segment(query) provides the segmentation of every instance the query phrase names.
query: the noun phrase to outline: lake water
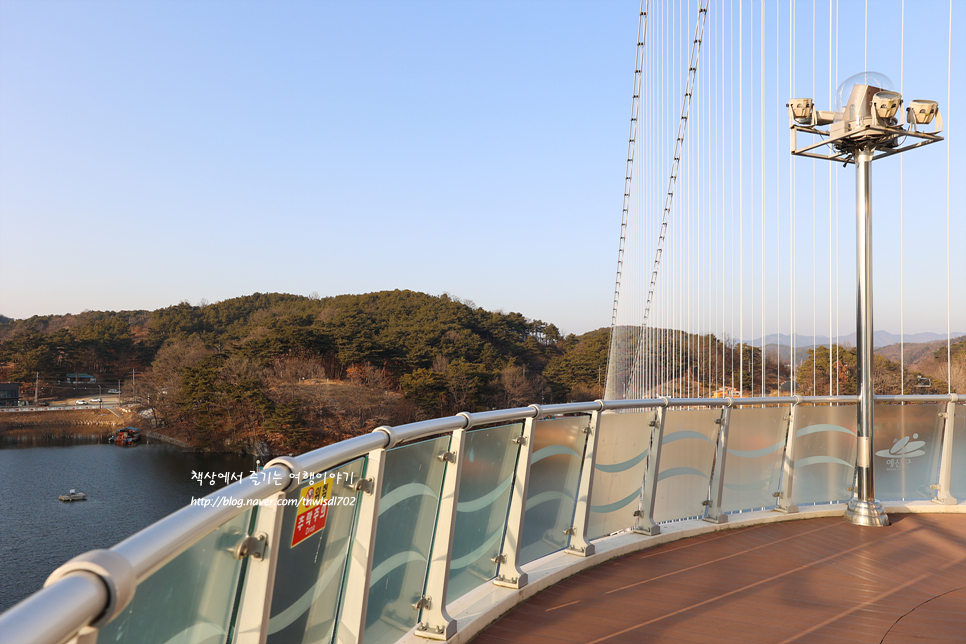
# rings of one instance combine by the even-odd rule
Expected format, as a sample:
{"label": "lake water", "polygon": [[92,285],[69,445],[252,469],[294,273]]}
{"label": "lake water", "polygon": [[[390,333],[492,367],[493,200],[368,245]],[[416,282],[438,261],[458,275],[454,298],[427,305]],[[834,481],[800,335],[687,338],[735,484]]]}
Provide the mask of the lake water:
{"label": "lake water", "polygon": [[[189,503],[193,497],[204,497],[225,484],[202,484],[192,478],[192,472],[224,472],[248,475],[254,467],[253,457],[188,453],[164,444],[143,444],[132,447],[120,447],[106,443],[92,444],[88,441],[67,445],[35,440],[14,445],[0,445],[0,606],[0,613],[40,588],[49,574],[68,559],[92,549],[109,547]],[[72,488],[87,493],[87,500],[69,503],[57,499]]]}

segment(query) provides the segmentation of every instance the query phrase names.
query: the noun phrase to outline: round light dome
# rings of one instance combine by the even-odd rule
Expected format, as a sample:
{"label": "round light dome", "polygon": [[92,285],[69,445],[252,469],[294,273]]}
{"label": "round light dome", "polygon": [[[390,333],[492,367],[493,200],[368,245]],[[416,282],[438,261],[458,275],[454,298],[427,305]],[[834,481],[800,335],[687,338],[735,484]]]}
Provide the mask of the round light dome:
{"label": "round light dome", "polygon": [[848,103],[852,90],[853,86],[858,85],[864,85],[877,88],[881,90],[894,90],[894,86],[891,80],[883,74],[876,72],[866,71],[852,75],[840,84],[836,93],[834,110],[840,113]]}

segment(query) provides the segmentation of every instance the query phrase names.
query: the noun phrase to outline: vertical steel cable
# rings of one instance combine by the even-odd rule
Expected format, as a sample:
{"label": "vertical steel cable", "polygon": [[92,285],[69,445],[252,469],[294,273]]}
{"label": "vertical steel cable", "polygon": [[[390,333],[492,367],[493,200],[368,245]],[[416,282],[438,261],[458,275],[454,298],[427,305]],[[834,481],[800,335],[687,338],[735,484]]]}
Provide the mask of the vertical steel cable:
{"label": "vertical steel cable", "polygon": [[[781,286],[782,282],[781,231],[781,209],[780,178],[781,152],[780,137],[776,137],[775,154],[776,197],[775,201],[776,223],[776,327],[777,330],[775,347],[776,355],[776,382],[781,396],[781,345],[782,317]],[[776,6],[775,27],[775,87],[776,105],[781,105],[780,94],[780,39],[778,35],[780,31],[781,16],[780,5]],[[781,120],[776,124],[781,128]]]}
{"label": "vertical steel cable", "polygon": [[[947,393],[952,393],[951,344],[951,297],[950,293],[951,277],[951,265],[950,242],[951,238],[950,221],[950,181],[951,147],[952,139],[949,126],[947,126],[946,139],[947,162],[946,167],[946,244],[947,264],[946,287],[947,321]],[[950,0],[949,5],[948,49],[947,70],[947,98],[946,103],[948,113],[951,113],[951,73],[952,29],[952,12],[953,4]]]}
{"label": "vertical steel cable", "polygon": [[722,18],[722,97],[720,103],[722,107],[720,128],[721,136],[721,177],[720,226],[719,235],[721,243],[721,288],[720,292],[721,304],[721,321],[720,325],[721,333],[721,357],[720,361],[721,371],[721,388],[725,388],[726,368],[725,356],[726,348],[724,330],[726,323],[726,272],[725,249],[726,240],[725,233],[725,215],[726,171],[727,165],[725,161],[725,110],[726,106],[725,95],[725,87],[730,88],[730,83],[725,84],[724,47],[724,21]]}
{"label": "vertical steel cable", "polygon": [[764,0],[760,0],[760,51],[759,55],[760,95],[760,121],[761,125],[760,140],[760,158],[761,174],[760,178],[761,244],[760,252],[761,272],[761,387],[761,396],[767,396],[766,369],[766,340],[767,336],[766,327],[766,242],[765,171],[765,72],[765,5]]}
{"label": "vertical steel cable", "polygon": [[[795,248],[794,244],[796,231],[795,210],[796,187],[793,164],[789,163],[789,193],[790,241],[789,245],[790,259],[790,323],[791,333],[790,344],[791,348],[790,367],[790,385],[792,394],[797,392],[795,363],[797,358],[796,351],[797,339],[795,335],[795,300],[796,292],[794,279],[796,267],[795,262]],[[789,44],[789,62],[790,66],[789,87],[789,96],[795,96],[795,31],[796,13],[795,0],[791,0],[789,27],[790,31]]]}
{"label": "vertical steel cable", "polygon": [[743,198],[744,192],[744,148],[743,125],[744,120],[743,97],[744,92],[743,77],[743,0],[739,0],[739,51],[738,60],[739,70],[738,93],[739,178],[738,183],[739,251],[738,274],[739,286],[739,316],[738,338],[739,376],[739,391],[742,396],[744,391],[743,380],[744,298],[744,275],[743,271],[744,263],[744,202]]}
{"label": "vertical steel cable", "polygon": [[[813,228],[812,233],[813,259],[812,263],[813,269],[812,297],[813,325],[812,361],[813,368],[812,389],[813,395],[817,395],[817,363],[816,359],[817,337],[817,315],[816,311],[817,305],[817,206],[815,198],[816,186],[816,175],[813,163],[811,168],[812,186],[811,196],[812,208],[812,218]],[[811,95],[815,97],[816,67],[816,0],[812,0],[812,90]]]}
{"label": "vertical steel cable", "polygon": [[[833,301],[832,297],[833,289],[833,255],[832,250],[833,220],[832,216],[833,210],[833,164],[829,163],[827,167],[828,175],[828,206],[829,238],[828,242],[829,260],[829,282],[828,287],[829,307],[828,311],[829,319],[829,343],[828,350],[829,372],[829,395],[833,395],[833,379],[832,347],[833,329],[832,325],[833,315]],[[834,89],[832,69],[833,53],[833,0],[829,0],[829,42],[828,65],[828,96],[829,104],[832,105]]]}
{"label": "vertical steel cable", "polygon": [[[900,228],[899,232],[900,252],[900,273],[899,277],[900,297],[900,394],[904,395],[905,372],[904,367],[904,237],[904,157],[899,155],[900,170],[899,193],[900,191],[899,208]],[[904,91],[904,30],[905,0],[901,1],[900,54],[900,96]]]}
{"label": "vertical steel cable", "polygon": [[[729,281],[730,289],[729,299],[730,307],[730,344],[729,353],[731,369],[729,386],[733,388],[735,383],[734,372],[735,304],[735,275],[734,210],[735,185],[734,142],[734,132],[732,131],[729,138],[731,155],[729,166],[730,171],[729,184],[730,191],[729,198],[730,228],[730,277]],[[733,123],[734,117],[735,88],[734,73],[734,3],[732,2],[729,18],[730,35],[729,60],[730,65],[729,72],[729,82],[731,89],[730,95],[731,101],[730,111],[731,119],[728,123]]]}
{"label": "vertical steel cable", "polygon": [[[840,228],[840,220],[839,177],[836,173],[835,180],[835,222],[836,226],[835,241],[836,273],[839,274],[840,264],[839,242]],[[841,300],[839,294],[839,285],[841,280],[836,280],[835,284],[836,336],[836,366],[840,365],[841,358],[840,311]],[[839,76],[838,66],[840,54],[839,38],[840,34],[839,25],[839,4],[836,0],[835,19],[835,52],[835,79],[837,80]],[[835,395],[840,395],[840,380],[837,376]]]}
{"label": "vertical steel cable", "polygon": [[868,71],[868,65],[867,61],[868,55],[868,0],[865,0],[864,23],[864,50],[863,71]]}

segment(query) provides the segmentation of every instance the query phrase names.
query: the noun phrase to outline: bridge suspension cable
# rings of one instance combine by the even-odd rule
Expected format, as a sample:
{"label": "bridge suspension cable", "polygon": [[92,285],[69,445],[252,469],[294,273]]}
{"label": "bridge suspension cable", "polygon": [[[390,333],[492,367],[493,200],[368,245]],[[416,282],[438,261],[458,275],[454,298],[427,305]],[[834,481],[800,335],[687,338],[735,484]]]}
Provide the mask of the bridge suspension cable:
{"label": "bridge suspension cable", "polygon": [[[852,330],[840,313],[853,310],[854,230],[846,213],[853,211],[851,185],[840,188],[841,169],[829,163],[822,178],[821,164],[790,157],[786,103],[800,92],[811,92],[816,104],[834,110],[840,81],[869,64],[897,78],[900,91],[932,96],[942,91],[931,76],[916,84],[905,77],[905,54],[947,63],[944,119],[956,123],[949,100],[961,83],[950,73],[956,45],[950,2],[947,44],[917,25],[913,36],[905,19],[905,2],[848,4],[835,0],[641,0],[605,398],[684,396],[849,393]],[[877,164],[877,259],[875,270],[890,315],[879,318],[898,330],[896,393],[909,393],[909,329],[939,331],[941,299],[946,298],[946,374],[953,372],[953,330],[966,330],[966,296],[951,288],[951,275],[959,272],[953,239],[963,225],[950,166],[963,163],[952,151],[954,138],[910,164]],[[927,229],[946,238],[946,293],[941,294],[941,257],[922,236]],[[936,276],[927,285],[907,271],[934,262]],[[905,221],[907,190],[916,192],[916,226]],[[947,205],[939,203],[942,163],[946,165]],[[901,44],[876,36],[882,32],[899,33]]]}

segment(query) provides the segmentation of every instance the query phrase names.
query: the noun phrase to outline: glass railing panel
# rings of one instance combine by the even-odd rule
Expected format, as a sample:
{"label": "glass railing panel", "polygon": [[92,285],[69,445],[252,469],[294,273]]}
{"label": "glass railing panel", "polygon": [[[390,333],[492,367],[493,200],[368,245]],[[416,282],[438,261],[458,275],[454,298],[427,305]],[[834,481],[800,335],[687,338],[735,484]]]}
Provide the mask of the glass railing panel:
{"label": "glass railing panel", "polygon": [[705,510],[703,503],[708,497],[710,479],[720,426],[715,421],[721,417],[721,411],[717,409],[705,410],[670,410],[666,412],[659,471],[655,495],[654,521],[659,522],[670,521],[703,515]]}
{"label": "glass railing panel", "polygon": [[938,482],[944,420],[940,415],[945,410],[946,404],[909,405],[876,405],[874,413],[874,461],[875,491],[877,499],[934,499],[936,494],[930,487]]}
{"label": "glass railing panel", "polygon": [[966,502],[966,405],[958,404],[955,408],[953,443],[950,484],[950,494],[961,503]]}
{"label": "glass railing panel", "polygon": [[576,501],[576,496],[589,422],[589,416],[578,416],[539,421],[534,424],[531,467],[521,543],[520,563],[524,564],[566,547],[569,543],[569,537],[565,532],[572,524]]}
{"label": "glass railing panel", "polygon": [[[291,644],[315,642],[330,642],[334,634],[351,537],[357,518],[357,493],[353,487],[356,481],[364,476],[365,458],[361,458],[304,482],[285,495],[286,502],[298,505],[284,505],[267,639],[268,644]],[[329,505],[316,505],[308,501],[310,497],[328,499]]]}
{"label": "glass railing panel", "polygon": [[99,630],[98,642],[151,644],[173,642],[227,642],[239,578],[243,562],[234,557],[233,550],[247,536],[253,510],[248,509],[222,525],[140,583],[132,601],[120,615]]}
{"label": "glass railing panel", "polygon": [[413,607],[423,592],[446,463],[438,457],[449,449],[451,436],[446,436],[393,449],[386,452],[377,528],[373,554],[364,642],[368,644],[387,644],[395,641],[416,624],[417,612]]}
{"label": "glass railing panel", "polygon": [[796,434],[793,497],[792,502],[798,504],[819,503],[837,501],[848,501],[852,496],[848,489],[852,485],[856,450],[857,409],[854,405],[840,406],[798,407],[796,411]]}
{"label": "glass railing panel", "polygon": [[740,408],[732,410],[729,423],[728,450],[723,486],[722,509],[727,512],[776,506],[776,499],[773,495],[779,488],[789,412],[787,407],[766,408]]}
{"label": "glass railing panel", "polygon": [[588,530],[588,538],[597,538],[633,526],[635,522],[634,512],[640,509],[642,490],[650,444],[651,428],[649,424],[656,416],[655,412],[603,414],[600,418]]}
{"label": "glass railing panel", "polygon": [[513,439],[521,436],[523,424],[519,423],[510,425],[466,432],[447,594],[447,602],[454,601],[469,591],[494,577],[496,573],[496,564],[492,561],[501,551],[519,446]]}

